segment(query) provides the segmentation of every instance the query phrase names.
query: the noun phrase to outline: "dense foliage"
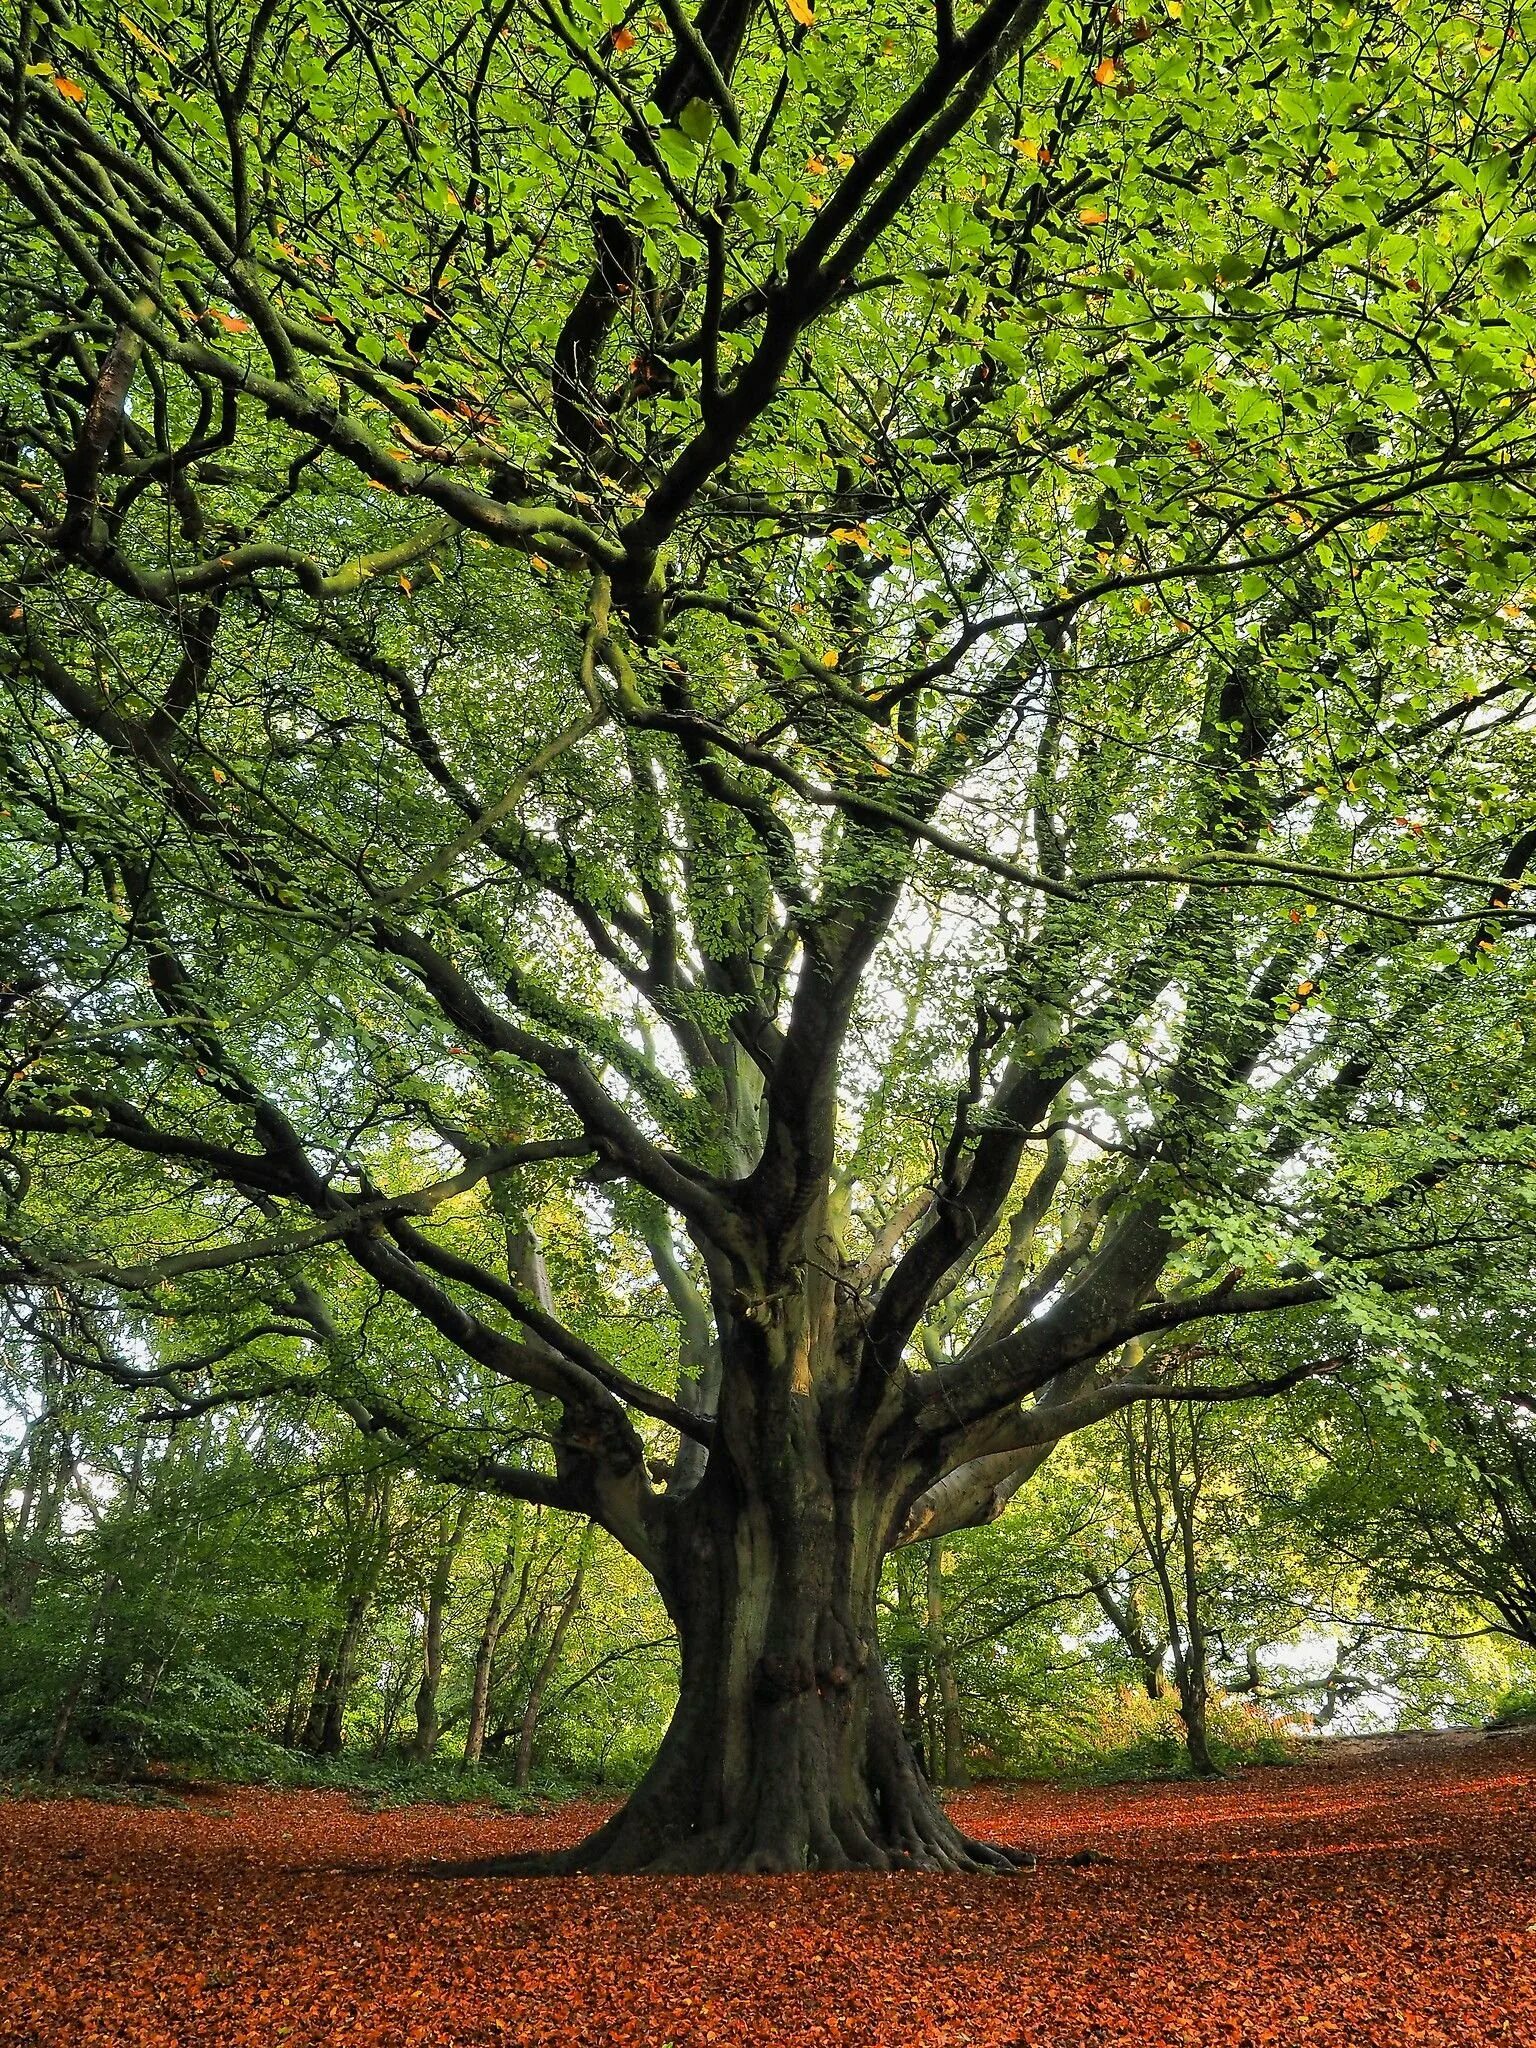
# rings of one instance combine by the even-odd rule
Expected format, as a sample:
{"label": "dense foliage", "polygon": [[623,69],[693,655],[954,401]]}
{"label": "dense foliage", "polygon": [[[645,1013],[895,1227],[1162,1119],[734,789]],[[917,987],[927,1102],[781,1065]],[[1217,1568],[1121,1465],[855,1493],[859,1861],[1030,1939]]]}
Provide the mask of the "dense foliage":
{"label": "dense foliage", "polygon": [[[358,9],[317,0],[15,0],[0,106],[4,741],[0,1283],[18,1347],[147,1398],[164,1428],[281,1401],[355,1423],[380,1455],[351,1484],[372,1500],[397,1454],[418,1477],[592,1519],[652,1576],[681,1644],[681,1702],[652,1774],[585,1858],[601,1867],[995,1866],[944,1817],[916,1772],[876,1630],[883,1559],[993,1519],[1067,1435],[1122,1412],[1278,1392],[1323,1374],[1418,1437],[1435,1399],[1505,1415],[1507,1386],[1467,1378],[1531,1296],[1533,991],[1524,878],[1536,844],[1526,550],[1536,338],[1527,16],[1260,0],[1186,0],[1157,10],[996,0],[974,12],[725,0]],[[1199,1560],[1166,1569],[1198,1424],[1158,1463],[1151,1411],[1126,1469],[1196,1750]],[[482,1513],[422,1504],[428,1548]]]}

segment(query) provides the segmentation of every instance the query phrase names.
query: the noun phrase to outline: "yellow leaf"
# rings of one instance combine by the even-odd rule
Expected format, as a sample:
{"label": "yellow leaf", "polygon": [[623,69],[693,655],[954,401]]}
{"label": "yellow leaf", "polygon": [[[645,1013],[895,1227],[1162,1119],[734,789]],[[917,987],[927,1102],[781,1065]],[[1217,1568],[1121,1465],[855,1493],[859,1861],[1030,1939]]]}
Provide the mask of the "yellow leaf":
{"label": "yellow leaf", "polygon": [[1016,136],[1012,141],[1012,147],[1022,156],[1031,161],[1038,161],[1041,153],[1041,145],[1037,140]]}
{"label": "yellow leaf", "polygon": [[55,75],[53,82],[60,95],[73,102],[83,104],[87,96],[85,88],[75,81],[64,76]]}
{"label": "yellow leaf", "polygon": [[139,44],[170,62],[175,62],[173,53],[144,32],[125,12],[119,10],[118,19]]}
{"label": "yellow leaf", "polygon": [[861,524],[853,527],[839,527],[832,530],[832,538],[840,543],[855,545],[866,552],[870,545],[867,529]]}
{"label": "yellow leaf", "polygon": [[834,161],[839,169],[846,170],[853,166],[855,159],[853,155],[845,151],[834,152]]}
{"label": "yellow leaf", "polygon": [[813,155],[808,159],[805,167],[807,174],[815,176],[825,175],[828,167],[825,161],[818,156]]}
{"label": "yellow leaf", "polygon": [[1367,529],[1366,540],[1372,546],[1378,545],[1386,536],[1388,532],[1388,523],[1384,520],[1375,523]]}
{"label": "yellow leaf", "polygon": [[813,27],[815,20],[815,12],[810,0],[787,0],[788,10],[795,21],[805,27]]}
{"label": "yellow leaf", "polygon": [[1144,592],[1138,594],[1134,601],[1134,610],[1140,616],[1147,616],[1152,611],[1152,599]]}
{"label": "yellow leaf", "polygon": [[1314,991],[1316,984],[1310,980],[1304,980],[1297,985],[1297,996],[1305,997]]}
{"label": "yellow leaf", "polygon": [[1086,226],[1096,226],[1104,224],[1108,217],[1104,210],[1094,207],[1085,207],[1079,210],[1079,222]]}
{"label": "yellow leaf", "polygon": [[227,779],[225,772],[215,766],[211,768],[211,776],[215,783],[222,785]]}
{"label": "yellow leaf", "polygon": [[413,587],[407,576],[402,572],[398,579],[400,588],[408,596],[413,595]]}
{"label": "yellow leaf", "polygon": [[1100,61],[1093,71],[1094,81],[1101,86],[1108,86],[1117,75],[1117,66],[1113,58],[1107,57]]}
{"label": "yellow leaf", "polygon": [[530,554],[530,563],[536,572],[543,574],[548,572],[549,564],[544,558],[537,554]]}
{"label": "yellow leaf", "polygon": [[1169,18],[1175,21],[1181,19],[1184,9],[1183,0],[1166,0],[1166,11]]}

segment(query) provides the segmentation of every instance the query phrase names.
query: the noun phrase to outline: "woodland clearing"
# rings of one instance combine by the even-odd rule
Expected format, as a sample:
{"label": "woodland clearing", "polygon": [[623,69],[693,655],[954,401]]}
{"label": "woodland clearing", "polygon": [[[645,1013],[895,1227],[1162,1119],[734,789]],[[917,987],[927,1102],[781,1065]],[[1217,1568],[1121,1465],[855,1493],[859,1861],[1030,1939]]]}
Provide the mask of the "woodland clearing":
{"label": "woodland clearing", "polygon": [[[1362,1755],[1347,1747],[1213,1785],[980,1787],[952,1802],[963,1825],[988,1839],[1030,1843],[1040,1866],[1020,1877],[912,1875],[452,1880],[424,1876],[424,1863],[574,1841],[602,1810],[568,1804],[531,1817],[445,1806],[364,1811],[340,1794],[204,1787],[149,1808],[67,1799],[0,1805],[0,2041],[8,2048],[204,2048],[271,2043],[469,2048],[469,2044],[758,2048],[787,2040],[877,2048],[1117,2048],[1121,2043],[1280,2048],[1311,2042],[1455,2048],[1536,2038],[1536,1736],[1398,1741]],[[1087,1849],[1105,1859],[1083,1868],[1067,1860]]]}

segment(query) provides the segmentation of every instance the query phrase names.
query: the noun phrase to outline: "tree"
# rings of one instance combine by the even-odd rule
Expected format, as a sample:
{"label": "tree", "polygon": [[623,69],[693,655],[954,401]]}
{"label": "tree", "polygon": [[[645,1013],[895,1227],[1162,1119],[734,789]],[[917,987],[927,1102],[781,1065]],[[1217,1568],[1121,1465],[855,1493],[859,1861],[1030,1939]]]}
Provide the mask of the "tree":
{"label": "tree", "polygon": [[[1520,887],[1535,838],[1522,522],[1533,460],[1526,19],[1489,33],[1445,10],[1169,9],[1155,21],[1038,0],[828,14],[743,0],[642,14],[582,1],[374,13],[307,0],[157,6],[152,27],[97,0],[42,0],[22,11],[0,100],[6,265],[0,475],[6,494],[4,1288],[20,1318],[53,1302],[62,1344],[179,1414],[276,1395],[331,1401],[430,1475],[589,1515],[651,1571],[681,1639],[681,1700],[653,1767],[622,1813],[567,1861],[584,1868],[995,1867],[1007,1858],[962,1836],[916,1770],[877,1654],[875,1584],[890,1548],[986,1521],[1066,1433],[1135,1402],[1274,1391],[1319,1369],[1361,1371],[1423,1293],[1528,1240],[1529,975]],[[1207,1387],[1165,1382],[1148,1338],[1288,1318],[1288,1364]],[[1433,1088],[1475,1045],[1492,1095],[1446,1124]]]}
{"label": "tree", "polygon": [[1319,1422],[1319,1441],[1327,1462],[1300,1507],[1320,1546],[1362,1572],[1374,1598],[1386,1604],[1424,1602],[1463,1611],[1472,1629],[1480,1625],[1536,1650],[1536,1394],[1528,1384],[1530,1363],[1502,1317],[1489,1317],[1479,1334],[1492,1351],[1480,1370],[1463,1371],[1448,1383],[1425,1360],[1403,1361],[1403,1370],[1380,1386],[1369,1403],[1334,1406]]}

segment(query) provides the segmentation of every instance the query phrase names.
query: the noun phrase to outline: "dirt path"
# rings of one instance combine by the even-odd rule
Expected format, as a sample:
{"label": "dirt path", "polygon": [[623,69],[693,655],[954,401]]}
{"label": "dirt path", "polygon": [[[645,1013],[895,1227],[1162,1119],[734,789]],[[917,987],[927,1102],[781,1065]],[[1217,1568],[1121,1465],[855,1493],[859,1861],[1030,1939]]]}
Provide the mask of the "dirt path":
{"label": "dirt path", "polygon": [[[411,1874],[419,1860],[549,1844],[591,1825],[592,1809],[561,1809],[535,1820],[434,1807],[368,1815],[337,1794],[224,1791],[172,1811],[69,1802],[0,1804],[0,2043],[5,2048],[255,2048],[464,2048],[527,2043],[532,2048],[766,2048],[786,2043],[868,2048],[1288,2048],[1322,2042],[1345,2048],[1528,2048],[1536,2039],[1536,1737],[1401,1744],[1354,1758],[1341,1752],[1217,1785],[971,1793],[958,1803],[970,1828],[1037,1848],[1040,1871],[1019,1879],[835,1878],[434,1882]],[[1088,1847],[1107,1860],[1075,1869],[1065,1859]]]}

